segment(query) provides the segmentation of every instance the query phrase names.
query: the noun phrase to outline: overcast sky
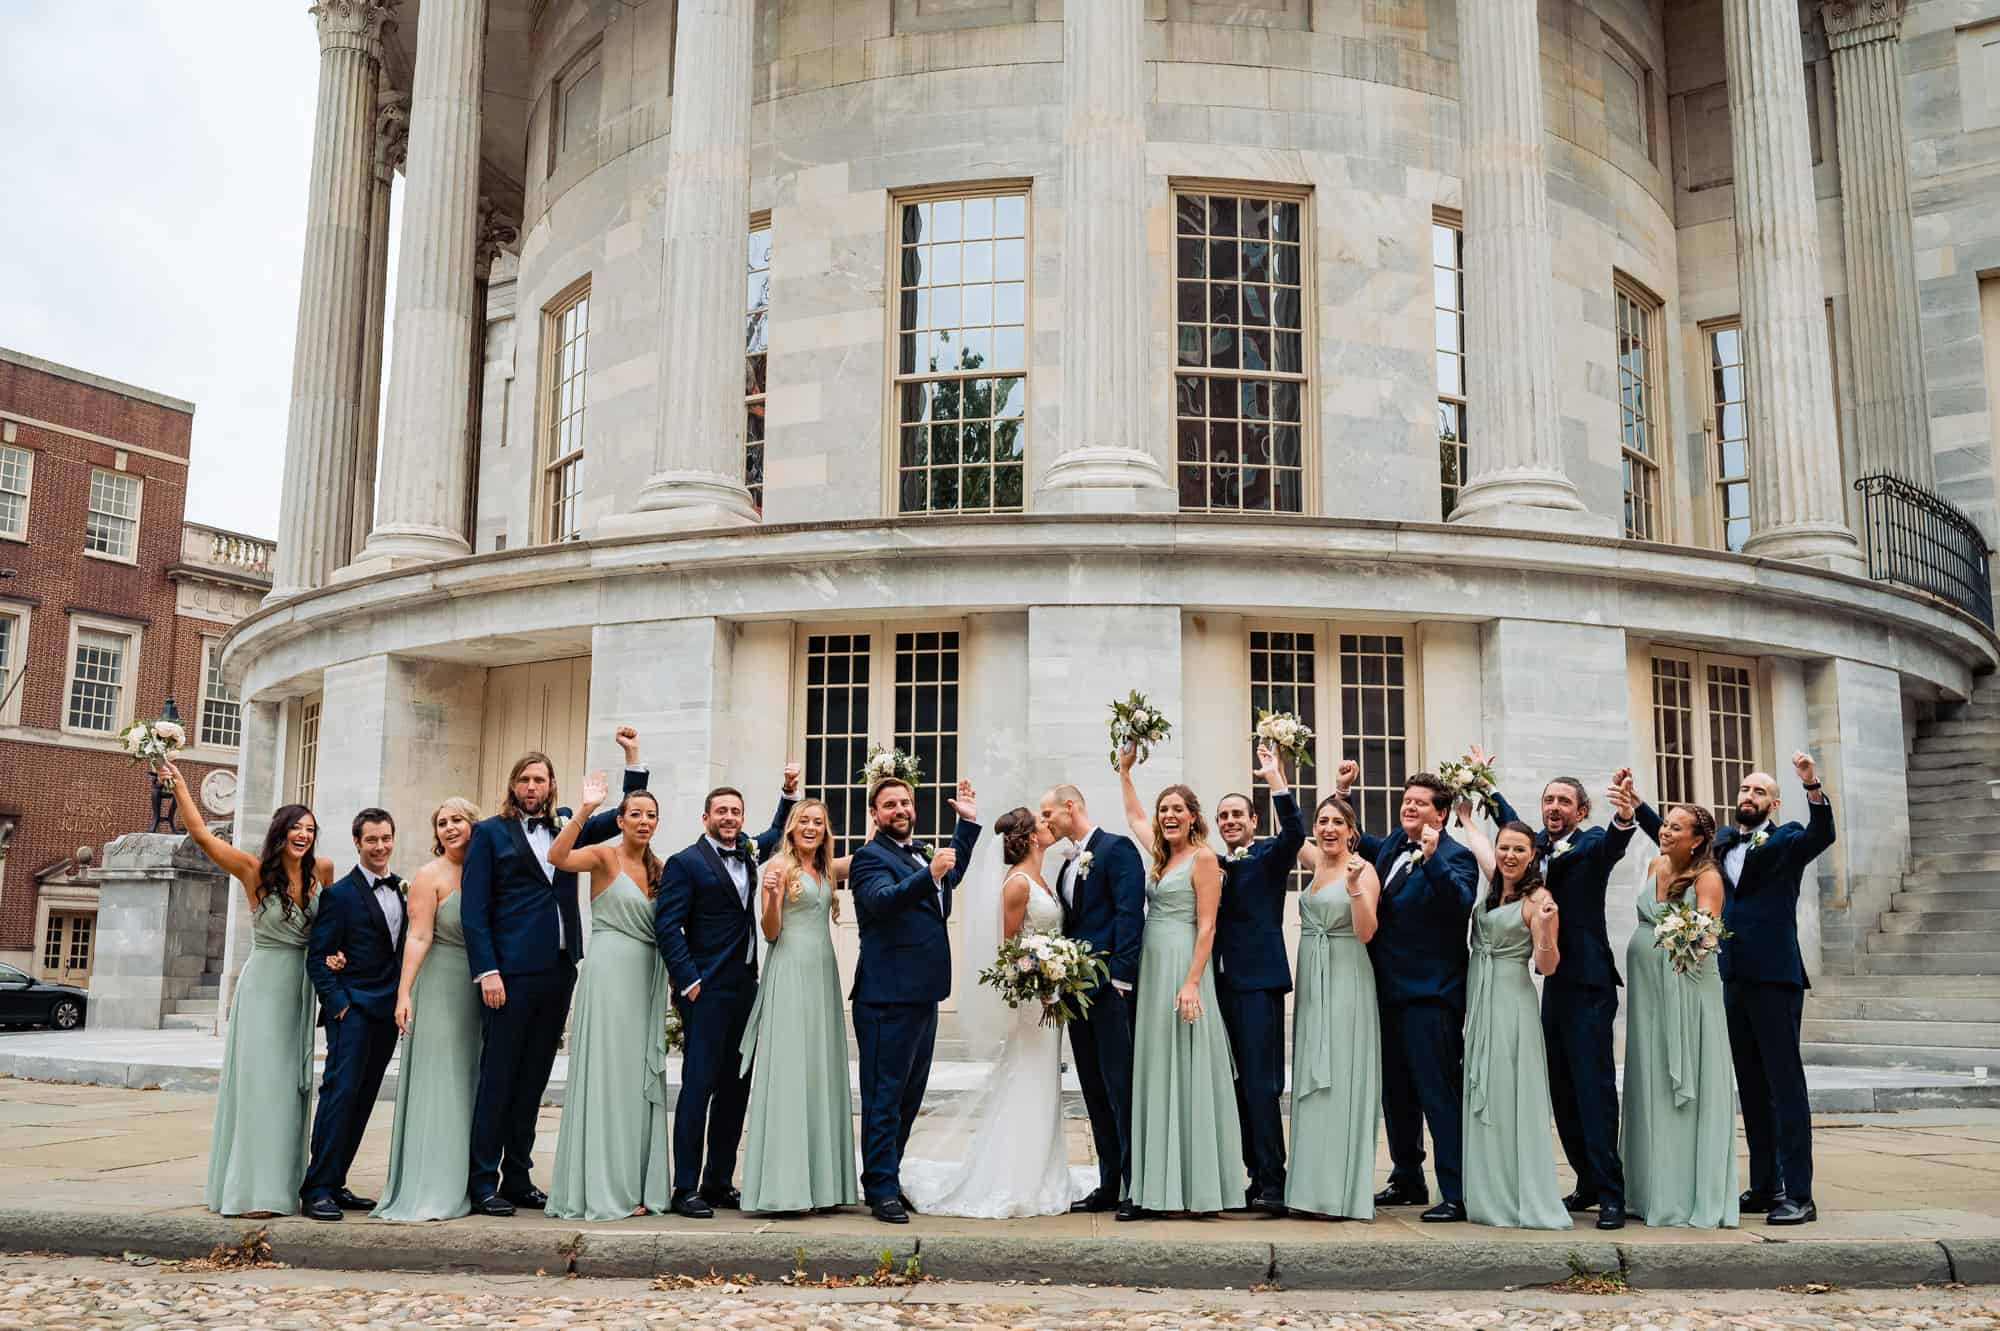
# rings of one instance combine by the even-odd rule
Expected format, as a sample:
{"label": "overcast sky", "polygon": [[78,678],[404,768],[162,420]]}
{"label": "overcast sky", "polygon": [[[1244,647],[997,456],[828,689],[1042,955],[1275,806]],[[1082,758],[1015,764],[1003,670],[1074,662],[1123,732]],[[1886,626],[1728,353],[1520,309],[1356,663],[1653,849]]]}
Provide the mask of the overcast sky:
{"label": "overcast sky", "polygon": [[266,536],[276,536],[319,52],[307,0],[0,0],[0,317],[0,345],[195,402],[188,518]]}

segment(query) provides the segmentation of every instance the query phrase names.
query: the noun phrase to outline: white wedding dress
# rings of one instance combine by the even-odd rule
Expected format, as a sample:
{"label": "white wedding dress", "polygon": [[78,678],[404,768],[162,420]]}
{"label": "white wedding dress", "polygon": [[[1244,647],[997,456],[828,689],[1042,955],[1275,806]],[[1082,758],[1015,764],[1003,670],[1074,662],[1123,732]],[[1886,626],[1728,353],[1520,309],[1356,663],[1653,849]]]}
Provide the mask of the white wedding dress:
{"label": "white wedding dress", "polygon": [[[992,1220],[1065,1213],[1097,1183],[1096,1167],[1073,1170],[1068,1162],[1062,1118],[1061,1027],[1039,1025],[1040,1010],[1024,1007],[1013,1012],[1005,1043],[982,1084],[959,1108],[919,1118],[913,1143],[946,1158],[905,1158],[900,1170],[901,1186],[919,1213]],[[1052,892],[1030,880],[1024,929],[1060,934],[1062,910]]]}

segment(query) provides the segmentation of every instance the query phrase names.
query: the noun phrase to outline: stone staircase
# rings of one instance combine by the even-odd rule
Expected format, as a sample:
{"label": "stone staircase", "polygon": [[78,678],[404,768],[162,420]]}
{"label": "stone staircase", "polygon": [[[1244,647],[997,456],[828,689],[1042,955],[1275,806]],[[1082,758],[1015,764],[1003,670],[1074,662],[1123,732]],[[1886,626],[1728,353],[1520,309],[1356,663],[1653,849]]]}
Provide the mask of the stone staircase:
{"label": "stone staircase", "polygon": [[1816,975],[1801,1034],[1807,1063],[1965,1071],[1986,1067],[2000,1073],[2000,805],[1986,783],[2000,780],[2000,676],[1981,680],[1971,700],[1920,726],[1907,766],[1913,859],[1901,887],[1869,932],[1854,975]]}
{"label": "stone staircase", "polygon": [[214,1028],[219,1004],[220,974],[215,972],[207,972],[191,983],[186,994],[169,1002],[167,1011],[162,1014],[161,1029],[209,1031]]}

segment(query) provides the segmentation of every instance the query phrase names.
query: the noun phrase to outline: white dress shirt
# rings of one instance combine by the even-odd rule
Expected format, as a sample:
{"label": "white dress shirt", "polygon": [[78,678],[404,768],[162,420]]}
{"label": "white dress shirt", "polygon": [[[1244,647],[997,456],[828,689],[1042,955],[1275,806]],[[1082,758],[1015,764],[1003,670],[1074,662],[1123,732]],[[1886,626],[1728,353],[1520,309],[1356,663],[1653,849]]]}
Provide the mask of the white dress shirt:
{"label": "white dress shirt", "polygon": [[1768,818],[1754,827],[1740,829],[1740,837],[1724,852],[1723,865],[1729,883],[1733,885],[1739,882],[1752,838],[1769,828]]}
{"label": "white dress shirt", "polygon": [[403,899],[398,887],[388,882],[390,875],[377,876],[363,866],[361,871],[381,909],[388,926],[392,946],[400,935],[403,923],[404,911]]}

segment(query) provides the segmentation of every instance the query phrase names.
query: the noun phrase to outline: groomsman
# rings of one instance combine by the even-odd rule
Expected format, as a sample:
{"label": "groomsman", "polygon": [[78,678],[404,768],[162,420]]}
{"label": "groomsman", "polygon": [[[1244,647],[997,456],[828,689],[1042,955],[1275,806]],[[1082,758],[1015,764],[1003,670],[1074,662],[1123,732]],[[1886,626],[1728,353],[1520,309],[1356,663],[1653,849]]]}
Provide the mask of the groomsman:
{"label": "groomsman", "polygon": [[856,909],[861,949],[851,993],[853,1022],[859,1049],[864,1200],[878,1221],[907,1224],[910,1204],[900,1188],[900,1163],[925,1093],[935,1045],[939,1003],[951,993],[951,964],[947,927],[953,895],[979,835],[974,789],[962,779],[949,806],[958,817],[952,844],[939,850],[914,841],[915,804],[913,787],[897,778],[886,778],[870,790],[870,808],[878,833],[851,857],[848,879]]}
{"label": "groomsman", "polygon": [[1235,1087],[1246,1171],[1250,1181],[1246,1199],[1249,1209],[1284,1215],[1285,1149],[1280,1101],[1284,1087],[1284,996],[1293,987],[1282,928],[1290,878],[1306,838],[1305,823],[1274,750],[1258,746],[1259,775],[1270,789],[1278,823],[1277,836],[1256,839],[1256,813],[1248,795],[1226,794],[1216,805],[1216,824],[1225,848],[1223,889],[1217,912],[1214,948],[1217,997],[1235,1064]]}
{"label": "groomsman", "polygon": [[[1388,1186],[1374,1197],[1377,1206],[1426,1205],[1429,1199],[1423,1172],[1423,1131],[1427,1124],[1436,1154],[1435,1169],[1442,1201],[1421,1214],[1426,1222],[1463,1222],[1461,1102],[1466,981],[1469,961],[1466,935],[1480,876],[1474,856],[1442,831],[1452,796],[1436,775],[1418,772],[1407,779],[1399,804],[1399,831],[1385,838],[1361,836],[1359,853],[1372,860],[1382,882],[1376,934],[1368,946],[1375,973],[1382,1038],[1384,1122],[1392,1163]],[[1336,778],[1336,791],[1344,797],[1355,776],[1352,763],[1343,763]]]}
{"label": "groomsman", "polygon": [[[1816,1221],[1810,1111],[1800,1046],[1803,995],[1811,984],[1804,970],[1797,932],[1797,905],[1804,873],[1813,861],[1836,842],[1832,807],[1809,755],[1798,751],[1791,760],[1808,798],[1808,823],[1777,823],[1780,801],[1777,779],[1762,772],[1750,773],[1739,786],[1734,828],[1718,830],[1713,849],[1727,888],[1724,924],[1732,936],[1723,940],[1718,961],[1739,1100],[1750,1161],[1750,1188],[1738,1200],[1742,1214],[1766,1213],[1768,1225],[1797,1225]],[[1642,805],[1638,819],[1656,840],[1660,817]]]}
{"label": "groomsman", "polygon": [[[406,923],[402,880],[388,869],[395,842],[394,818],[385,810],[368,807],[355,816],[351,828],[358,858],[356,868],[321,894],[309,938],[306,965],[320,1004],[319,1022],[326,1027],[327,1055],[312,1128],[310,1161],[301,1187],[302,1214],[317,1221],[341,1221],[344,1210],[371,1211],[375,1200],[356,1196],[347,1186],[347,1177],[399,1036],[394,1017]],[[337,955],[345,958],[341,970],[329,969],[328,959]]]}
{"label": "groomsman", "polygon": [[1091,994],[1088,1015],[1067,1025],[1078,1077],[1092,1131],[1101,1179],[1097,1188],[1071,1207],[1076,1212],[1116,1211],[1118,1220],[1138,1220],[1144,1214],[1129,1200],[1135,1015],[1134,992],[1139,972],[1145,907],[1145,872],[1138,850],[1129,838],[1097,828],[1089,818],[1084,797],[1075,785],[1063,784],[1043,795],[1038,812],[1053,835],[1069,844],[1057,882],[1065,936],[1085,940],[1108,965],[1108,978]]}
{"label": "groomsman", "polygon": [[[533,1185],[530,1171],[539,1110],[565,1026],[584,939],[575,873],[554,870],[547,860],[558,823],[572,812],[559,806],[552,761],[533,751],[514,762],[499,814],[475,824],[461,872],[462,920],[469,966],[484,1005],[484,1036],[475,1101],[467,1193],[477,1214],[511,1216],[520,1207],[540,1211],[547,1195]],[[648,775],[638,764],[638,737],[632,727],[620,727],[615,736],[626,757],[625,790],[645,789]],[[579,847],[598,844],[617,835],[616,809],[605,809],[588,820],[576,840]]]}
{"label": "groomsman", "polygon": [[[1562,962],[1542,985],[1541,1016],[1552,1105],[1558,1134],[1578,1184],[1564,1204],[1572,1213],[1598,1209],[1597,1229],[1614,1230],[1625,1224],[1624,1176],[1619,1151],[1619,1103],[1612,1047],[1620,981],[1608,936],[1605,903],[1608,882],[1637,829],[1634,814],[1635,799],[1621,772],[1608,792],[1616,813],[1608,829],[1584,826],[1592,806],[1581,780],[1560,776],[1547,783],[1541,794],[1541,831],[1534,840],[1543,878],[1559,909],[1558,948]],[[1497,789],[1493,792],[1501,824],[1525,822]],[[1492,757],[1474,749],[1472,757],[1491,763]]]}
{"label": "groomsman", "polygon": [[754,838],[744,838],[745,798],[733,787],[716,788],[704,799],[703,836],[665,862],[655,901],[655,937],[668,969],[683,1024],[682,1082],[674,1116],[672,1209],[684,1217],[709,1220],[717,1209],[740,1210],[740,1196],[732,1181],[749,1094],[750,1070],[741,1066],[740,1046],[757,992],[757,865],[777,847],[798,794],[800,766],[788,763],[774,819],[766,832]]}

